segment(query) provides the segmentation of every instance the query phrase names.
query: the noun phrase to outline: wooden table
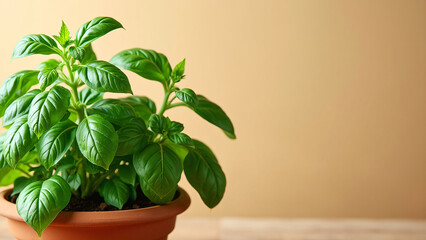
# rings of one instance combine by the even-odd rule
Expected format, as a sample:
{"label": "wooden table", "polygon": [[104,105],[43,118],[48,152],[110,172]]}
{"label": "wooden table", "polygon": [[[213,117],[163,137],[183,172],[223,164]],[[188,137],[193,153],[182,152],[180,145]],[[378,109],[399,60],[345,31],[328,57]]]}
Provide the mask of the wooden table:
{"label": "wooden table", "polygon": [[[201,218],[179,217],[175,231],[169,237],[170,240],[426,240],[426,220],[422,221],[406,220],[367,220],[363,219],[331,220],[296,219],[292,220],[288,219],[257,219],[235,218],[223,218],[219,219],[209,218]],[[5,218],[0,218],[0,240],[14,240],[8,232]]]}

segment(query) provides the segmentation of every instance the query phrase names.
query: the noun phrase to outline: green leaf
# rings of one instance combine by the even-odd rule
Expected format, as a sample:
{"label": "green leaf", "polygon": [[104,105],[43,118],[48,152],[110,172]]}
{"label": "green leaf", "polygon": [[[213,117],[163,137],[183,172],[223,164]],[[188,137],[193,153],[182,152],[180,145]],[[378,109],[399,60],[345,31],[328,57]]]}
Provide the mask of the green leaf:
{"label": "green leaf", "polygon": [[182,101],[183,102],[193,107],[196,107],[198,104],[198,100],[197,96],[193,90],[186,88],[184,88],[184,89],[176,91],[176,97]]}
{"label": "green leaf", "polygon": [[[120,99],[121,101],[126,103],[132,106],[135,112],[135,115],[140,118],[147,122],[151,114],[155,113],[156,110],[154,102],[152,106],[150,102],[142,102],[139,98],[141,97],[132,96],[130,97]],[[148,101],[152,101],[149,98]]]}
{"label": "green leaf", "polygon": [[137,197],[137,195],[138,195],[136,190],[134,186],[132,185],[128,185],[129,191],[129,199],[132,201],[136,201]]}
{"label": "green leaf", "polygon": [[176,144],[172,142],[168,139],[166,139],[163,143],[164,145],[168,147],[175,152],[183,164],[183,162],[188,153],[188,149],[187,147],[182,145]]}
{"label": "green leaf", "polygon": [[70,187],[72,189],[76,191],[77,191],[80,186],[81,186],[82,180],[80,175],[76,173],[74,174],[72,174],[68,175],[66,180]]}
{"label": "green leaf", "polygon": [[51,70],[41,70],[38,75],[38,79],[40,84],[40,89],[43,91],[57,80],[59,76],[58,72],[54,69],[49,69]]}
{"label": "green leaf", "polygon": [[149,119],[148,124],[148,126],[152,132],[162,134],[169,130],[171,126],[171,122],[169,118],[162,115],[154,114],[153,113]]}
{"label": "green leaf", "polygon": [[21,39],[15,47],[13,54],[12,59],[28,56],[36,54],[48,55],[57,53],[57,46],[55,41],[50,37],[46,35],[42,34],[34,34],[32,35],[28,35]]}
{"label": "green leaf", "polygon": [[14,74],[4,81],[4,82],[0,89],[0,117],[4,115],[5,111],[10,104],[16,99],[23,95],[34,85],[38,83],[37,74],[38,76],[38,71],[30,71],[22,71]]}
{"label": "green leaf", "polygon": [[73,142],[74,142],[77,125],[73,122],[68,120],[57,123],[56,125],[55,125],[44,134],[41,137],[36,147],[38,152],[40,156],[41,163],[45,166],[46,169],[49,169],[55,165],[64,157],[66,153],[70,148]]}
{"label": "green leaf", "polygon": [[88,87],[87,87],[78,93],[78,94],[80,101],[87,105],[90,105],[98,101],[102,100],[104,93],[100,92],[98,92]]}
{"label": "green leaf", "polygon": [[[0,186],[8,186],[14,183],[15,180],[23,175],[22,172],[16,169],[14,169],[8,166],[4,166],[4,167],[0,169]],[[29,168],[25,166],[20,166],[21,168],[23,167],[27,169]]]}
{"label": "green leaf", "polygon": [[103,61],[96,61],[86,64],[88,65],[78,67],[77,71],[81,80],[85,83],[91,88],[99,92],[104,92],[127,93],[132,93],[131,87],[128,79],[126,75],[119,69],[115,66],[107,62]]}
{"label": "green leaf", "polygon": [[117,99],[104,99],[95,103],[92,107],[88,109],[89,115],[98,114],[108,121],[114,124],[121,126],[130,118],[134,117],[135,115],[134,109],[128,104]]}
{"label": "green leaf", "polygon": [[183,133],[177,133],[168,136],[171,141],[176,144],[188,146],[193,146],[193,142],[191,138],[187,135]]}
{"label": "green leaf", "polygon": [[31,104],[31,103],[35,96],[41,92],[40,90],[33,90],[20,97],[11,103],[7,109],[6,110],[3,119],[3,126],[8,126],[12,124],[17,119],[28,114]]}
{"label": "green leaf", "polygon": [[82,154],[92,163],[107,169],[113,160],[118,146],[118,136],[111,124],[99,115],[91,115],[86,118],[82,121],[78,127],[76,136],[77,142]]}
{"label": "green leaf", "polygon": [[172,74],[171,76],[174,82],[178,82],[182,80],[185,76],[183,75],[185,71],[185,64],[186,60],[184,59],[179,63],[177,64],[173,70]]}
{"label": "green leaf", "polygon": [[136,181],[136,173],[134,169],[133,165],[120,165],[118,169],[118,176],[121,180],[123,182],[130,185],[134,186]]}
{"label": "green leaf", "polygon": [[20,193],[25,187],[31,183],[32,183],[36,181],[34,178],[20,177],[14,181],[14,185],[13,190],[10,196],[12,196]]}
{"label": "green leaf", "polygon": [[58,176],[54,176],[44,181],[38,181],[30,184],[23,189],[18,198],[16,204],[19,215],[23,218],[25,222],[29,225],[41,236],[42,233],[56,217],[60,211],[66,207],[70,200],[71,194],[69,187],[65,180]]}
{"label": "green leaf", "polygon": [[65,48],[66,47],[69,45],[69,40],[71,39],[69,30],[64,22],[65,21],[62,21],[61,30],[60,28],[59,36],[54,36],[54,37],[58,42],[61,46]]}
{"label": "green leaf", "polygon": [[189,149],[189,152],[184,161],[184,170],[186,177],[191,185],[198,191],[203,201],[208,207],[213,208],[220,202],[224,194],[226,186],[226,178],[214,154],[206,145],[199,141],[194,140],[195,149]]}
{"label": "green leaf", "polygon": [[198,94],[198,102],[199,102],[197,106],[193,106],[192,109],[200,116],[204,119],[216,126],[222,129],[228,137],[232,139],[236,139],[236,137],[233,125],[231,121],[224,111],[220,107],[203,96]]}
{"label": "green leaf", "polygon": [[142,119],[138,118],[132,118],[124,124],[124,126],[118,130],[118,149],[116,155],[121,156],[129,155],[135,152],[140,151],[147,146],[148,142],[148,137],[146,128],[145,123]]}
{"label": "green leaf", "polygon": [[147,97],[143,96],[130,96],[124,99],[133,101],[146,105],[152,113],[155,113],[157,110],[155,103],[155,102]]}
{"label": "green leaf", "polygon": [[158,53],[152,50],[147,50],[136,48],[123,51],[114,56],[110,61],[113,64],[121,68],[132,71],[146,79],[158,81],[164,83],[169,82],[169,78],[171,73],[171,67],[168,60],[166,56],[160,53]]}
{"label": "green leaf", "polygon": [[50,128],[62,119],[62,117],[66,114],[70,101],[71,94],[70,91],[63,87],[59,86],[54,87],[49,90],[51,91],[39,93],[33,100],[30,109],[29,113],[28,118],[29,125],[33,131],[38,136],[40,136]]}
{"label": "green leaf", "polygon": [[[6,136],[6,134],[2,134],[1,136],[0,134],[0,170],[6,166],[7,166],[7,162],[6,162],[3,154],[4,146],[4,144],[3,146]],[[0,176],[0,182],[1,180],[1,174]]]}
{"label": "green leaf", "polygon": [[176,134],[182,132],[184,129],[184,125],[181,123],[174,121],[172,121],[171,124],[169,131],[169,135]]}
{"label": "green leaf", "polygon": [[50,59],[48,60],[43,62],[36,68],[39,70],[50,70],[58,68],[61,63],[61,62],[55,59]]}
{"label": "green leaf", "polygon": [[177,189],[177,185],[180,180],[182,172],[182,165],[178,156],[169,148],[160,144],[152,144],[139,153],[134,154],[133,164],[137,174],[139,175],[141,187],[145,195],[153,202],[157,204],[166,204],[172,200]]}
{"label": "green leaf", "polygon": [[91,44],[88,44],[84,49],[84,54],[82,59],[80,60],[79,60],[82,64],[86,64],[93,61],[97,60],[97,57],[93,49]]}
{"label": "green leaf", "polygon": [[75,38],[75,42],[76,46],[83,47],[113,30],[123,27],[119,22],[112,18],[108,17],[96,17],[96,18],[86,23],[78,29]]}
{"label": "green leaf", "polygon": [[39,162],[39,156],[37,152],[33,150],[35,150],[34,148],[24,156],[19,162],[23,164],[38,164]]}
{"label": "green leaf", "polygon": [[28,122],[26,115],[16,120],[6,133],[5,143],[9,143],[4,145],[4,149],[3,153],[5,160],[11,167],[15,167],[17,165],[18,161],[22,159],[31,149],[37,141],[37,137],[30,128]]}
{"label": "green leaf", "polygon": [[75,47],[73,46],[69,48],[69,52],[71,56],[75,59],[80,61],[81,62],[84,57],[85,53],[85,49],[82,47]]}
{"label": "green leaf", "polygon": [[128,185],[127,185],[118,178],[113,178],[111,179],[105,179],[102,183],[99,189],[99,193],[104,199],[106,204],[111,205],[117,207],[118,209],[122,209],[123,205],[129,200],[130,194]]}
{"label": "green leaf", "polygon": [[86,169],[88,173],[92,174],[96,174],[104,170],[103,168],[91,163],[92,162],[87,162],[87,169]]}

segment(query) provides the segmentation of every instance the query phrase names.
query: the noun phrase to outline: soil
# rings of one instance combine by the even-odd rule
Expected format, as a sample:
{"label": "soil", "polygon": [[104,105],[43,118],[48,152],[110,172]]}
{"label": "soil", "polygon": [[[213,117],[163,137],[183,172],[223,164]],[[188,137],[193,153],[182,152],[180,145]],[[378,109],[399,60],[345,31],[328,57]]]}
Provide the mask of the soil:
{"label": "soil", "polygon": [[[114,206],[110,206],[106,204],[101,196],[97,192],[91,196],[85,199],[81,199],[74,196],[72,196],[70,201],[68,205],[62,211],[71,211],[75,212],[84,211],[115,211],[120,210]],[[134,201],[129,201],[125,204],[121,210],[126,210],[144,208],[158,205],[153,203],[142,193],[141,188],[137,188],[137,199]],[[10,202],[15,203],[18,196],[19,195],[15,195],[8,199]],[[179,192],[176,192],[174,199],[175,199],[179,196]]]}

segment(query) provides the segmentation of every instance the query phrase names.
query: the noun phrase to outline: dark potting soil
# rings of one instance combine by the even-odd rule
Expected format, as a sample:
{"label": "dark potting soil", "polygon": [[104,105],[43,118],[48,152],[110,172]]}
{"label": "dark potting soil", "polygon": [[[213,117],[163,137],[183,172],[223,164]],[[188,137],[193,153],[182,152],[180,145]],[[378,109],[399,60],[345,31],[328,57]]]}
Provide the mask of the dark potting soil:
{"label": "dark potting soil", "polygon": [[[106,204],[101,196],[97,192],[91,196],[84,199],[82,199],[72,196],[70,201],[68,205],[62,211],[73,211],[77,212],[82,211],[115,211],[120,210],[114,206],[110,206]],[[134,201],[129,200],[123,207],[121,210],[126,210],[144,208],[158,205],[153,203],[142,193],[141,188],[137,188],[137,199]],[[10,202],[15,203],[18,195],[14,195],[8,199]],[[176,192],[174,199],[175,199],[179,196],[179,192]]]}

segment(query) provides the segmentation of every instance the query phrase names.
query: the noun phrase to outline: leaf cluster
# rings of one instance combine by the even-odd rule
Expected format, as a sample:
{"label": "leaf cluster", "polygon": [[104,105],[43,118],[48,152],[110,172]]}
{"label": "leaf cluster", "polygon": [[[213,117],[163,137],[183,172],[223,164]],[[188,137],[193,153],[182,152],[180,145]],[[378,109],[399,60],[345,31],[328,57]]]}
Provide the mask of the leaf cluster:
{"label": "leaf cluster", "polygon": [[[0,89],[0,115],[3,119],[3,126],[9,130],[0,137],[0,185],[14,184],[12,195],[19,194],[17,201],[18,214],[40,235],[43,231],[68,204],[72,195],[83,199],[97,193],[102,196],[107,204],[121,209],[127,201],[136,200],[136,188],[141,188],[145,196],[157,204],[166,204],[173,200],[183,173],[208,207],[213,208],[222,200],[225,191],[226,179],[218,160],[208,146],[184,133],[184,125],[165,116],[166,111],[176,107],[186,107],[207,121],[220,128],[231,140],[236,138],[232,122],[223,110],[216,104],[188,88],[179,89],[176,85],[185,78],[185,59],[172,68],[166,56],[153,50],[134,48],[117,53],[110,61],[98,60],[92,46],[93,41],[112,31],[124,27],[111,17],[98,17],[81,26],[73,38],[64,21],[58,35],[52,37],[42,34],[32,34],[21,39],[14,49],[12,59],[38,54],[56,57],[41,63],[36,70],[27,70],[16,73],[6,79]],[[165,92],[163,101],[158,110],[154,101],[144,96],[134,96],[127,76],[122,70],[131,71],[145,79],[161,83]],[[104,99],[104,92],[131,94],[121,98]]]}

